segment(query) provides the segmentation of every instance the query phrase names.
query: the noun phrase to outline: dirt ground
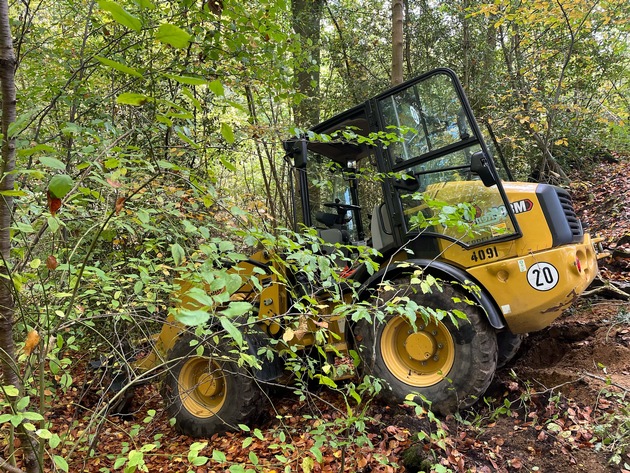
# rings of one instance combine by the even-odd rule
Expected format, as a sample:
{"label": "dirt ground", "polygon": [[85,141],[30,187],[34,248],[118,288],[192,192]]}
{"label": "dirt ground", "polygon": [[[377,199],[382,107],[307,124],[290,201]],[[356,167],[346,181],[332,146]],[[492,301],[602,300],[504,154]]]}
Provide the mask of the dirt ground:
{"label": "dirt ground", "polygon": [[[625,405],[626,410],[625,419],[628,423],[628,407],[630,388],[630,303],[604,300],[583,300],[547,329],[529,336],[514,362],[499,372],[491,389],[497,392],[503,389],[513,392],[506,397],[514,400],[516,394],[523,399],[520,406],[516,401],[514,418],[503,417],[481,437],[489,440],[502,438],[501,448],[504,459],[518,458],[523,471],[567,472],[572,471],[604,472],[621,471],[624,463],[630,463],[627,453],[619,466],[609,463],[611,452],[606,448],[596,449],[599,442],[596,425],[606,423],[605,419],[615,417]],[[503,466],[506,471],[518,470],[509,464]],[[627,445],[630,426],[626,425],[625,432]]]}

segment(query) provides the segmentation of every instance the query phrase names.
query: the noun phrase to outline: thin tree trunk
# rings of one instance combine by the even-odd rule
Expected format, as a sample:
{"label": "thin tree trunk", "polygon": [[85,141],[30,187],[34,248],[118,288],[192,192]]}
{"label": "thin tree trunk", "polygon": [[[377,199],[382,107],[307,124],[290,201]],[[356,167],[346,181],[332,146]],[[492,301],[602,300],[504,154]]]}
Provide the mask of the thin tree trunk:
{"label": "thin tree trunk", "polygon": [[469,93],[470,89],[471,73],[472,75],[470,58],[471,42],[470,23],[467,17],[467,12],[470,5],[468,0],[463,0],[461,17],[462,25],[462,47],[463,69],[463,74],[462,83],[465,90]]}
{"label": "thin tree trunk", "polygon": [[[15,349],[13,339],[13,317],[14,305],[9,270],[7,266],[10,256],[10,229],[13,206],[13,201],[12,197],[4,195],[0,197],[0,265],[0,358],[4,384],[17,386],[18,380],[17,371],[15,363]],[[2,101],[2,173],[0,184],[0,191],[13,190],[14,180],[12,172],[15,166],[15,140],[10,138],[8,133],[9,125],[16,120],[16,95],[14,79],[15,59],[9,22],[7,0],[0,0],[0,82]]]}
{"label": "thin tree trunk", "polygon": [[403,0],[393,0],[392,9],[392,77],[391,81],[393,85],[399,84],[403,82],[403,70],[404,32],[404,5]]}
{"label": "thin tree trunk", "polygon": [[[18,374],[13,337],[13,323],[14,308],[13,287],[10,269],[10,253],[11,247],[10,230],[13,208],[13,198],[7,195],[0,195],[0,354],[0,366],[2,370],[2,385],[12,385],[21,390],[21,385]],[[1,130],[2,134],[0,192],[13,189],[16,151],[14,139],[9,136],[9,125],[16,120],[16,91],[14,82],[16,63],[9,20],[9,8],[7,0],[0,0],[0,87],[2,102]],[[30,473],[40,471],[32,440],[20,425],[18,432],[24,454],[24,470]]]}
{"label": "thin tree trunk", "polygon": [[[408,78],[414,71],[411,59],[412,56],[411,51],[411,40],[412,36],[408,33],[411,31],[410,20],[411,17],[409,5],[409,0],[403,0],[404,8],[404,23],[403,27],[404,43],[404,58],[406,66],[406,73]],[[408,34],[404,35],[405,30]]]}
{"label": "thin tree trunk", "polygon": [[308,53],[303,59],[296,72],[296,83],[298,89],[305,97],[294,109],[296,125],[306,127],[318,124],[320,111],[319,103],[320,65],[320,28],[323,0],[292,0],[292,16],[294,31],[300,35],[303,48]]}

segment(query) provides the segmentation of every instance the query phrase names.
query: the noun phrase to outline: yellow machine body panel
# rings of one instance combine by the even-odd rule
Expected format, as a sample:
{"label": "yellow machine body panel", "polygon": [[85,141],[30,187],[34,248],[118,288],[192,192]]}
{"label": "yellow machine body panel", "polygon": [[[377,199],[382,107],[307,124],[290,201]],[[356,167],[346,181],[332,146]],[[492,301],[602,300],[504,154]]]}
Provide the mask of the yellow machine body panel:
{"label": "yellow machine body panel", "polygon": [[597,258],[590,236],[585,234],[583,243],[562,246],[545,251],[533,252],[515,257],[469,268],[468,272],[491,294],[502,313],[512,333],[525,333],[540,330],[546,327],[577,299],[595,277],[597,273]]}
{"label": "yellow machine body panel", "polygon": [[[465,248],[449,240],[439,238],[440,254],[439,259],[464,269],[491,295],[513,333],[524,333],[543,329],[562,313],[595,278],[597,271],[597,255],[589,234],[585,234],[582,242],[553,247],[553,238],[543,210],[536,193],[537,184],[506,182],[504,188],[523,235],[519,238],[503,242],[490,242],[486,245]],[[484,195],[483,189],[478,181],[460,181],[441,184],[438,188],[429,189],[432,198],[448,202],[467,202],[485,209],[475,218],[480,227],[473,236],[456,235],[455,229],[444,229],[442,233],[470,244],[476,244],[500,233],[501,217],[507,213],[502,203],[485,202],[481,205],[477,205]],[[466,195],[470,198],[462,199],[462,195]]]}

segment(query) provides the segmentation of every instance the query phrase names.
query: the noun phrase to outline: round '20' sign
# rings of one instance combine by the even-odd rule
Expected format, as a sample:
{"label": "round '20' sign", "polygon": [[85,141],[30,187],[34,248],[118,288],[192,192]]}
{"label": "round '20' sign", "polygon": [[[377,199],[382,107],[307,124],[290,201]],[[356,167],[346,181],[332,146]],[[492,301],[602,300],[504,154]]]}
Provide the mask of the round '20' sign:
{"label": "round '20' sign", "polygon": [[553,289],[557,284],[559,280],[559,274],[557,269],[552,264],[544,262],[536,262],[527,270],[527,279],[530,286],[539,291],[547,291]]}

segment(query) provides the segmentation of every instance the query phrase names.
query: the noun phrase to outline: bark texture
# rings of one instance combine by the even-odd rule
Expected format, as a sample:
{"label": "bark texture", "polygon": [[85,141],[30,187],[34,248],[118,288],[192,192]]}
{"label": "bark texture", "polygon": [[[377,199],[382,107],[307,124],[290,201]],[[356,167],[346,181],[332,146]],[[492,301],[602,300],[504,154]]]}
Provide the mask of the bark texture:
{"label": "bark texture", "polygon": [[323,0],[292,0],[292,7],[293,27],[295,32],[300,35],[303,52],[302,60],[296,72],[296,84],[298,91],[306,97],[294,108],[295,119],[297,126],[307,127],[318,123],[320,110],[319,104],[320,64],[320,28],[323,5]]}
{"label": "bark texture", "polygon": [[392,85],[396,85],[403,82],[403,67],[404,35],[404,4],[403,0],[394,0],[392,6]]}
{"label": "bark texture", "polygon": [[[16,361],[13,335],[14,297],[14,289],[11,276],[10,263],[11,240],[10,231],[13,209],[13,198],[2,191],[13,190],[16,149],[14,140],[9,134],[9,128],[16,118],[16,98],[15,77],[16,61],[9,19],[9,6],[7,0],[0,0],[0,88],[2,103],[1,129],[2,135],[1,158],[2,175],[0,177],[0,314],[0,366],[2,370],[2,384],[21,388]],[[24,457],[23,468],[27,473],[34,473],[40,470],[35,453],[35,442],[20,425],[17,429],[21,443]],[[2,469],[11,471],[11,465],[3,465]]]}

